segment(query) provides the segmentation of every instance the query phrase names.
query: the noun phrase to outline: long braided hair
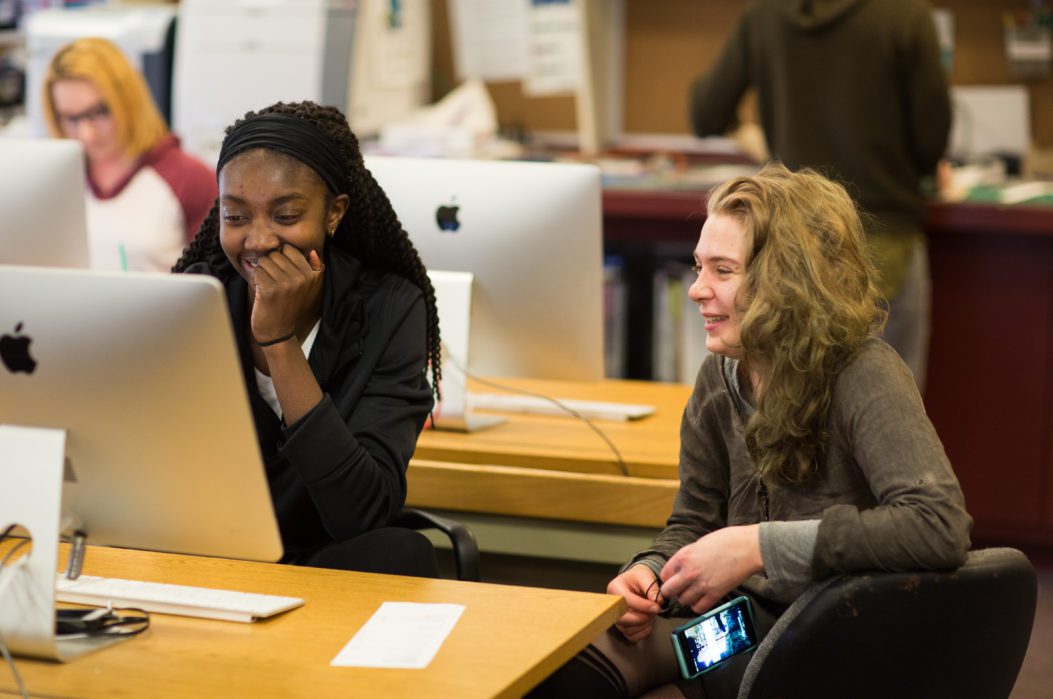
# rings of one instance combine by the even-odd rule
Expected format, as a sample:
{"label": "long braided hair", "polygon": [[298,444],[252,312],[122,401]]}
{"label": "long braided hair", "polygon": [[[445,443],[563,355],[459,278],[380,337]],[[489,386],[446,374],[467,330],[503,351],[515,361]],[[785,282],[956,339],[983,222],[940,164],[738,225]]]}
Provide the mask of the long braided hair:
{"label": "long braided hair", "polygon": [[[431,367],[433,393],[439,399],[441,375],[440,335],[434,290],[419,255],[402,226],[387,196],[364,164],[358,140],[351,130],[345,117],[338,109],[306,101],[297,103],[278,103],[254,112],[250,112],[225,130],[227,134],[244,121],[267,114],[283,114],[307,120],[324,133],[338,149],[347,167],[347,190],[352,203],[329,242],[353,255],[365,266],[384,270],[400,275],[415,284],[425,295],[427,321],[426,344],[427,360]],[[206,262],[211,272],[222,279],[235,273],[220,245],[218,199],[197,234],[173,268],[172,272],[182,272],[196,262]]]}

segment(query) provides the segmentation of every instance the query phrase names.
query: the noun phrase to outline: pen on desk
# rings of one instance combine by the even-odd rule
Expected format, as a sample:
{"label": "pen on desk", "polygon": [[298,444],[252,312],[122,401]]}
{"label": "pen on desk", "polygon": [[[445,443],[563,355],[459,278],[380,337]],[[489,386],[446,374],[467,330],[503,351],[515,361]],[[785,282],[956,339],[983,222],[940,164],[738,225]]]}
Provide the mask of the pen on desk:
{"label": "pen on desk", "polygon": [[125,247],[123,243],[119,243],[118,245],[120,260],[121,271],[128,271],[127,257]]}

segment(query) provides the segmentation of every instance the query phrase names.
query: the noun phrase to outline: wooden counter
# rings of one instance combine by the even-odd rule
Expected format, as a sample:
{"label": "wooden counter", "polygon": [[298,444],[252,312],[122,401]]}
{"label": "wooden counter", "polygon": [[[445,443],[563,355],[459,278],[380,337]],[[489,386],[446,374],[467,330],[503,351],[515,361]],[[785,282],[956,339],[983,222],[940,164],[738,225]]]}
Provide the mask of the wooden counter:
{"label": "wooden counter", "polygon": [[543,395],[565,398],[647,404],[655,407],[655,414],[639,420],[623,422],[593,421],[620,453],[627,473],[623,473],[613,449],[585,423],[570,416],[508,415],[508,422],[473,434],[427,430],[421,436],[409,470],[407,504],[416,507],[619,526],[661,528],[668,517],[678,486],[677,474],[680,420],[691,389],[688,385],[625,381],[573,382],[506,379],[502,382]]}

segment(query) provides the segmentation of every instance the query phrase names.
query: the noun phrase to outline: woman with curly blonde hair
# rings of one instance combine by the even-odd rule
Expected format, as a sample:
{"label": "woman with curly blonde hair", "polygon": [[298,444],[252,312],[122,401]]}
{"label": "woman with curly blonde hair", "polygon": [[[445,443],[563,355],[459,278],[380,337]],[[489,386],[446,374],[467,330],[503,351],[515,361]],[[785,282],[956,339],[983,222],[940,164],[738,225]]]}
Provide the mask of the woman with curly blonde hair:
{"label": "woman with curly blonde hair", "polygon": [[775,163],[753,177],[735,178],[713,191],[695,255],[697,277],[689,292],[705,324],[710,355],[703,363],[681,424],[680,489],[666,528],[609,583],[608,592],[624,597],[628,609],[615,625],[539,687],[533,696],[636,696],[735,697],[750,655],[738,655],[692,681],[680,679],[669,633],[686,620],[740,594],[750,597],[758,633],[762,638],[785,608],[810,585],[829,576],[866,570],[952,569],[966,560],[971,524],[960,488],[908,369],[893,349],[875,336],[884,321],[858,213],[844,188],[811,171],[792,172]]}

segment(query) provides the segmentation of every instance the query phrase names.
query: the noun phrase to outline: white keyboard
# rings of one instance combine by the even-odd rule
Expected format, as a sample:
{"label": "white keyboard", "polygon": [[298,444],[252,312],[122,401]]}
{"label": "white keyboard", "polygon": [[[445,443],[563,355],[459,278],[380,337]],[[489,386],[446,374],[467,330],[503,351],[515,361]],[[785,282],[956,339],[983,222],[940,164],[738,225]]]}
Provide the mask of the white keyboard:
{"label": "white keyboard", "polygon": [[[548,399],[531,395],[484,393],[468,392],[467,403],[470,409],[484,409],[505,412],[572,416]],[[654,406],[648,405],[556,398],[562,404],[588,418],[618,421],[635,420],[651,415],[655,412]]]}
{"label": "white keyboard", "polygon": [[77,580],[70,580],[59,573],[56,582],[56,596],[59,601],[94,606],[133,607],[160,613],[234,621],[249,622],[268,617],[303,605],[304,601],[299,598],[190,586],[81,575]]}

